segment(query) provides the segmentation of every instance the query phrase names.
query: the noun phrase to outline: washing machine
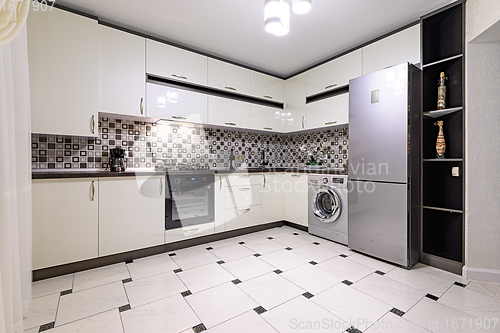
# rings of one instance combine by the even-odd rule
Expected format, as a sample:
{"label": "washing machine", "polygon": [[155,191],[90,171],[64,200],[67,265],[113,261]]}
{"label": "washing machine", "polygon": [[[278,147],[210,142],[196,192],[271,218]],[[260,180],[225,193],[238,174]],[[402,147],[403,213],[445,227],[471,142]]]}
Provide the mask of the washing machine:
{"label": "washing machine", "polygon": [[347,245],[348,241],[348,198],[347,175],[332,175],[325,174],[321,175],[308,175],[308,197],[309,201],[308,218],[308,227],[310,233],[333,241]]}

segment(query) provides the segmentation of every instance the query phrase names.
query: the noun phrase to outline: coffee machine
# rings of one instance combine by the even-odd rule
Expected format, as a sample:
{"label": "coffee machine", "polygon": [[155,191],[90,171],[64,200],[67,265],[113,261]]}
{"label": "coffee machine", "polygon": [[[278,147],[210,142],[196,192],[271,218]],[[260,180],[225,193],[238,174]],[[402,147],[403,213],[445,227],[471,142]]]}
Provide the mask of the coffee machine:
{"label": "coffee machine", "polygon": [[125,153],[124,149],[120,148],[114,148],[110,150],[109,166],[111,172],[121,172],[125,171],[126,167],[124,161]]}

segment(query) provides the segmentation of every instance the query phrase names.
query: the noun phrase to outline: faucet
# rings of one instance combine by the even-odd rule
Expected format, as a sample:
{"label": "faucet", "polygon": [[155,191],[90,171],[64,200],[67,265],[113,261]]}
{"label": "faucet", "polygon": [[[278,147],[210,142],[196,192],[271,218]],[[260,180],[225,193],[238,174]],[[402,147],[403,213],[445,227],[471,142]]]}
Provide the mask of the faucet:
{"label": "faucet", "polygon": [[263,149],[262,153],[261,168],[266,168],[267,166],[268,164],[269,166],[269,161],[266,161],[265,152]]}
{"label": "faucet", "polygon": [[230,170],[234,170],[235,169],[234,165],[235,159],[234,150],[231,150],[229,158],[229,168]]}

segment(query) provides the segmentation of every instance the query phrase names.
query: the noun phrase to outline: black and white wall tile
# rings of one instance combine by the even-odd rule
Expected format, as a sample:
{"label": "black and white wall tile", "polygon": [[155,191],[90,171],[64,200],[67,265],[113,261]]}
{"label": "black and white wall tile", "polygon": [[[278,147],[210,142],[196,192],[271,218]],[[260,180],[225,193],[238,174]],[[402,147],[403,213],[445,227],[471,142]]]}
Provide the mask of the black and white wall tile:
{"label": "black and white wall tile", "polygon": [[212,167],[228,167],[231,150],[250,166],[259,166],[263,149],[271,167],[286,167],[303,166],[307,158],[306,153],[299,150],[302,145],[311,145],[315,143],[325,143],[329,149],[324,164],[330,167],[342,168],[348,157],[348,126],[339,126],[328,129],[288,134],[266,133],[250,131],[207,127],[198,125],[163,122],[154,123],[120,119],[100,118],[98,138],[93,138],[40,134],[32,133],[32,169],[99,169],[107,167],[110,149],[120,147],[126,150],[127,164],[128,168],[153,168],[160,159],[167,164],[198,164]]}

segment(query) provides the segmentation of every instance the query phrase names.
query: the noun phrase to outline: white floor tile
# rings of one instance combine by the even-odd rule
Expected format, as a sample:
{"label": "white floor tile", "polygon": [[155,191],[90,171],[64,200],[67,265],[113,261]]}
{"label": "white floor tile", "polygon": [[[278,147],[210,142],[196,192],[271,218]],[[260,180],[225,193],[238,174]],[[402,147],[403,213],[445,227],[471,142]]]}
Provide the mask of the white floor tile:
{"label": "white floor tile", "polygon": [[245,257],[251,256],[255,253],[253,251],[239,244],[234,244],[236,245],[231,245],[220,248],[215,248],[212,250],[210,252],[218,257],[222,260],[226,262],[232,261],[238,259]]}
{"label": "white floor tile", "polygon": [[339,284],[312,298],[312,301],[345,321],[353,324],[351,325],[362,331],[366,330],[370,326],[386,314],[392,307],[355,289],[344,284]]}
{"label": "white floor tile", "polygon": [[24,330],[23,333],[38,333],[39,331],[39,327],[35,327],[35,328]]}
{"label": "white floor tile", "polygon": [[239,239],[240,243],[241,241],[246,243],[249,242],[254,242],[258,241],[267,240],[268,236],[265,234],[261,232],[257,232],[249,234],[236,237]]}
{"label": "white floor tile", "polygon": [[398,266],[387,263],[361,254],[354,254],[350,256],[349,255],[349,259],[369,267],[373,268],[382,272],[387,273],[394,269],[398,267]]}
{"label": "white floor tile", "polygon": [[214,327],[214,326],[248,311],[258,306],[256,302],[238,288],[237,286],[230,282],[186,297],[186,300],[200,318],[204,325],[208,328]]}
{"label": "white floor tile", "polygon": [[347,258],[335,257],[316,265],[320,268],[349,281],[353,283],[367,276],[375,271],[375,269],[366,266],[350,260]]}
{"label": "white floor tile", "polygon": [[500,287],[495,295],[496,298],[499,299],[500,299]]}
{"label": "white floor tile", "polygon": [[301,288],[277,274],[272,272],[237,285],[237,286],[267,310],[272,308],[306,292],[307,291]]}
{"label": "white floor tile", "polygon": [[201,244],[199,245],[193,246],[180,249],[171,252],[167,252],[167,254],[176,253],[176,254],[187,253],[195,251],[206,250],[207,246],[208,247],[210,246],[207,244]]}
{"label": "white floor tile", "polygon": [[180,295],[176,295],[171,297],[129,310],[121,313],[121,316],[125,333],[172,333],[187,330],[201,323],[201,321],[191,308],[184,298]]}
{"label": "white floor tile", "polygon": [[500,283],[491,282],[485,281],[481,281],[475,280],[473,282],[491,295],[496,295],[499,290],[500,292]]}
{"label": "white floor tile", "polygon": [[221,266],[228,271],[237,278],[242,281],[249,280],[256,277],[276,270],[276,268],[254,256],[250,256],[226,263],[222,264]]}
{"label": "white floor tile", "polygon": [[293,235],[285,236],[274,239],[274,241],[285,246],[285,247],[289,247],[293,249],[313,243],[307,239],[299,235],[295,235],[291,234]]}
{"label": "white floor tile", "polygon": [[138,259],[127,265],[131,278],[134,280],[142,279],[143,278],[172,271],[178,268],[178,265],[166,254],[161,254],[154,256]]}
{"label": "white floor tile", "polygon": [[325,239],[321,239],[323,240],[318,241],[320,247],[323,247],[339,253],[341,254],[350,255],[355,254],[354,252],[350,250],[347,246],[331,241]]}
{"label": "white floor tile", "polygon": [[471,281],[470,280],[465,278],[460,275],[459,275],[442,270],[435,267],[430,266],[422,264],[423,263],[418,263],[417,269],[420,271],[424,271],[441,277],[449,280],[453,282],[459,282],[463,284],[467,284]]}
{"label": "white floor tile", "polygon": [[[425,298],[418,303],[407,313],[403,317],[403,318],[419,325],[435,333],[455,333],[490,332],[500,333],[500,328],[493,328],[485,329],[483,325],[484,321],[480,320],[477,322],[481,325],[476,327],[476,322],[477,318],[445,305],[427,298]],[[460,326],[454,327],[454,322],[455,323]]]}
{"label": "white floor tile", "polygon": [[25,330],[40,326],[49,323],[54,322],[56,317],[56,312],[57,312],[60,294],[53,294],[44,296],[33,299],[27,315],[24,319],[23,322]]}
{"label": "white floor tile", "polygon": [[283,227],[279,228],[280,227],[276,228],[268,229],[261,232],[268,236],[269,237],[277,238],[285,236],[292,235],[295,231],[290,228]]}
{"label": "white floor tile", "polygon": [[242,245],[250,249],[255,253],[258,253],[262,255],[281,250],[285,248],[287,246],[282,245],[271,240],[266,239],[261,241],[255,242],[254,241],[245,243],[246,244]]}
{"label": "white floor tile", "polygon": [[280,275],[303,289],[315,295],[326,290],[343,281],[343,279],[337,276],[310,264],[306,264],[287,271],[281,274]]}
{"label": "white floor tile", "polygon": [[207,247],[211,247],[215,249],[217,248],[221,248],[230,245],[235,245],[243,241],[235,237],[232,238],[230,238],[218,241],[212,242],[207,244]]}
{"label": "white floor tile", "polygon": [[338,333],[343,332],[350,327],[348,323],[337,317],[304,297],[300,296],[262,314],[262,317],[278,331],[281,333],[288,333],[327,332]]}
{"label": "white floor tile", "polygon": [[173,271],[157,275],[124,284],[125,289],[132,308],[133,308],[177,294],[179,294],[187,290],[187,288]]}
{"label": "white floor tile", "polygon": [[475,283],[475,281],[471,281],[466,287],[467,290],[472,290],[486,295],[490,295],[490,293]]}
{"label": "white floor tile", "polygon": [[285,249],[267,254],[260,257],[258,257],[273,266],[283,271],[285,271],[301,265],[305,264],[310,261],[305,258],[293,253],[293,251],[283,250]]}
{"label": "white floor tile", "polygon": [[426,295],[427,293],[421,290],[409,286],[396,281],[374,273],[364,278],[351,286],[352,287],[387,304],[400,310],[406,312]]}
{"label": "white floor tile", "polygon": [[487,295],[470,290],[454,285],[447,291],[444,294],[438,301],[438,302],[446,305],[473,316],[481,318],[499,318],[499,322],[496,323],[500,329],[500,301],[491,295]]}
{"label": "white floor tile", "polygon": [[61,297],[56,320],[56,326],[60,326],[70,322],[78,320],[87,317],[128,304],[128,302],[122,282],[121,281],[69,294]]}
{"label": "white floor tile", "polygon": [[436,296],[439,297],[452,285],[454,284],[454,281],[431,273],[428,271],[422,270],[418,267],[413,269],[396,268],[383,276],[390,278],[397,281],[415,288],[419,289]]}
{"label": "white floor tile", "polygon": [[330,259],[339,255],[340,253],[312,244],[308,244],[308,245],[293,249],[293,253],[300,255],[311,261],[314,261],[318,263]]}
{"label": "white floor tile", "polygon": [[91,288],[114,282],[121,281],[124,279],[130,278],[129,272],[125,263],[118,263],[120,264],[111,265],[94,269],[89,270],[80,272],[74,274],[74,279],[73,292],[77,292],[82,290]]}
{"label": "white floor tile", "polygon": [[207,333],[226,333],[230,332],[247,333],[276,333],[276,330],[271,326],[254,311],[251,310],[247,312],[227,321],[220,324],[208,330],[207,329]]}
{"label": "white floor tile", "polygon": [[214,263],[178,273],[178,276],[191,292],[194,293],[234,280],[236,278],[226,270],[218,264]]}
{"label": "white floor tile", "polygon": [[175,251],[176,255],[171,257],[178,266],[185,271],[193,268],[209,264],[214,263],[220,260],[217,256],[213,255],[210,251],[205,248],[197,248],[196,250],[180,252]]}
{"label": "white floor tile", "polygon": [[109,311],[98,314],[93,316],[51,329],[49,333],[123,333],[123,329],[121,320],[120,315],[118,309],[114,309]]}
{"label": "white floor tile", "polygon": [[368,329],[365,333],[428,333],[431,332],[423,328],[392,313],[388,313]]}
{"label": "white floor tile", "polygon": [[59,293],[62,291],[68,290],[73,288],[73,274],[72,274],[62,276],[33,282],[32,287],[32,298],[35,298],[55,293]]}

